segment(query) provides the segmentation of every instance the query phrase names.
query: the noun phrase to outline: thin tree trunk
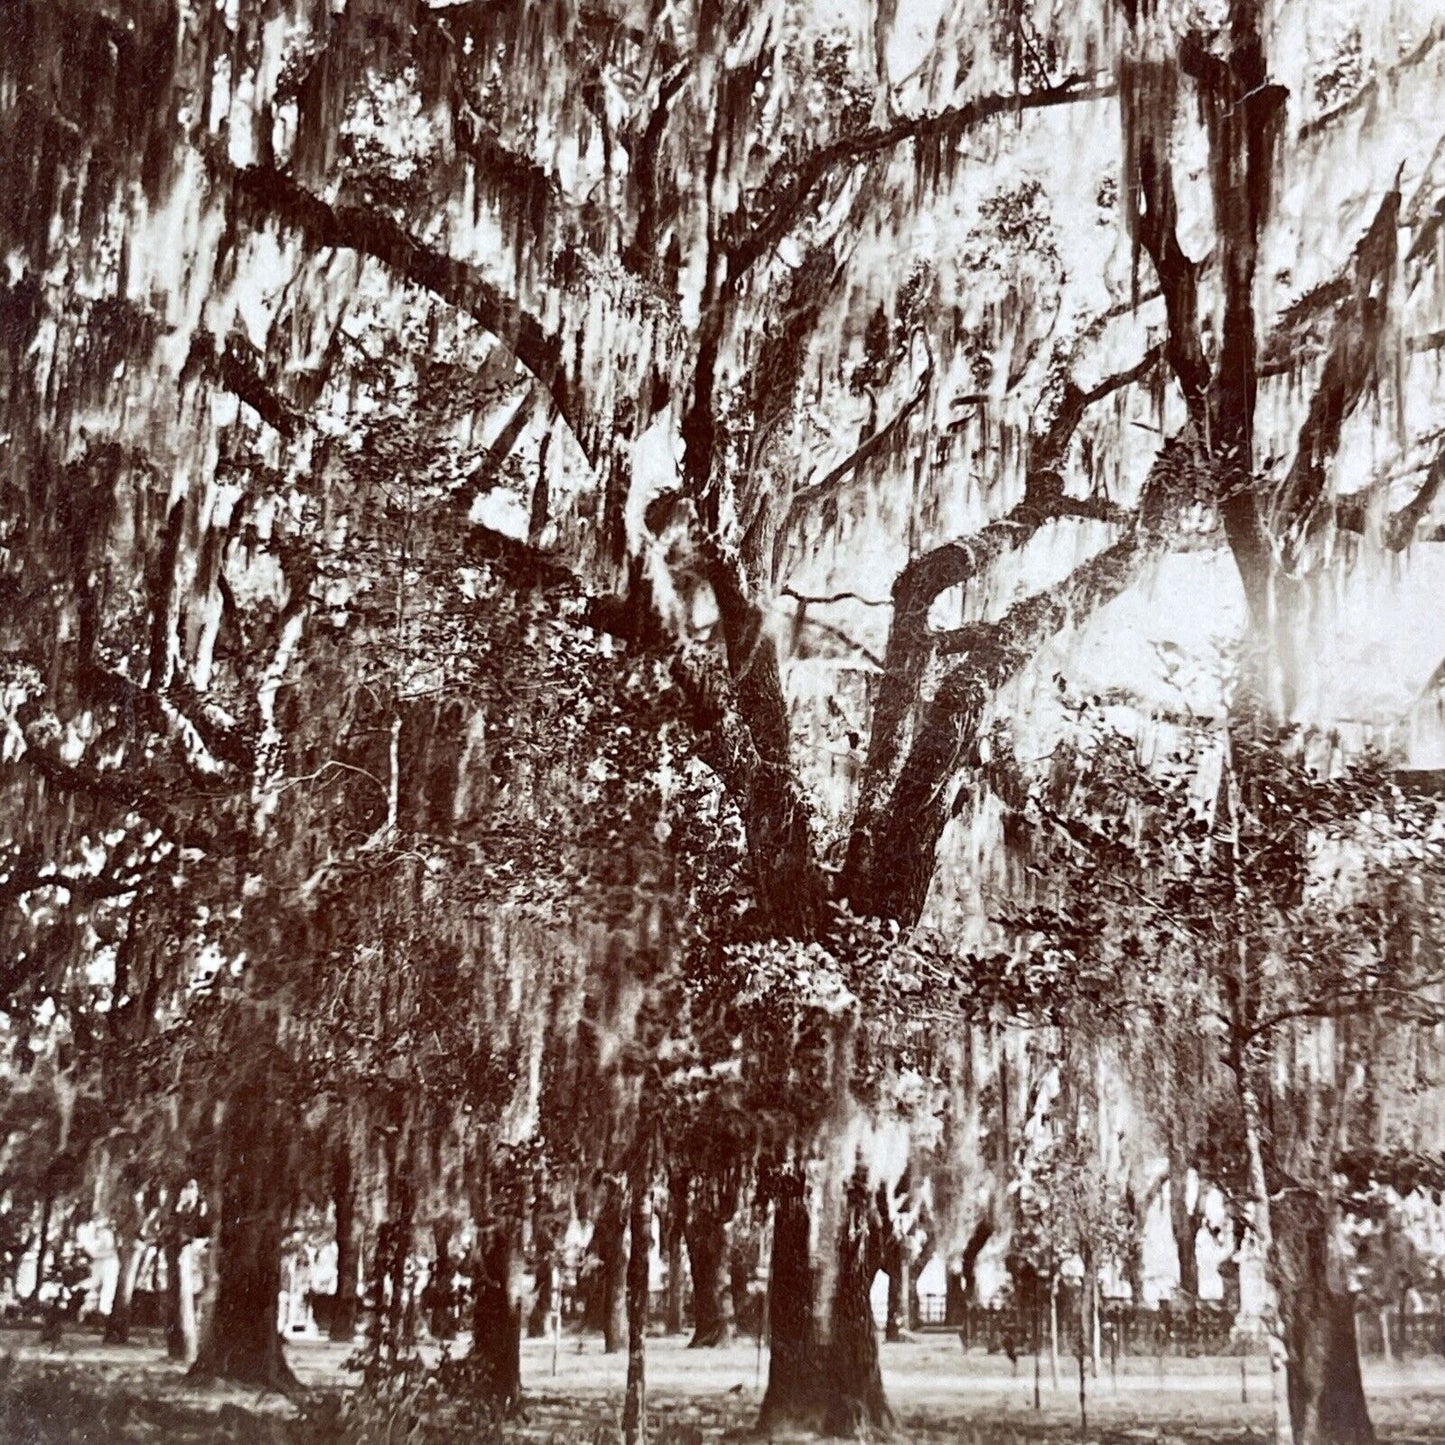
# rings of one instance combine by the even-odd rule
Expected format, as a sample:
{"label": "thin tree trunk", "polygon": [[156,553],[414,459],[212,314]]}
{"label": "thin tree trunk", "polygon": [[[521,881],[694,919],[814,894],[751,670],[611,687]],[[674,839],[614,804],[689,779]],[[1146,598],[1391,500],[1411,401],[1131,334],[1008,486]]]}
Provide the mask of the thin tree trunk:
{"label": "thin tree trunk", "polygon": [[730,1232],[726,1261],[726,1270],[728,1282],[729,1312],[735,1334],[745,1333],[755,1321],[749,1294],[749,1286],[753,1272],[747,1241],[735,1226]]}
{"label": "thin tree trunk", "polygon": [[200,1344],[200,1324],[197,1311],[197,1294],[195,1274],[195,1240],[188,1240],[178,1246],[175,1257],[174,1286],[174,1344],[168,1339],[168,1354],[173,1358],[191,1364],[198,1358]]}
{"label": "thin tree trunk", "polygon": [[410,1243],[410,1231],[402,1220],[392,1218],[384,1221],[378,1228],[373,1263],[372,1288],[375,1304],[373,1323],[374,1340],[394,1348],[401,1344],[405,1309],[405,1270]]}
{"label": "thin tree trunk", "polygon": [[1282,1318],[1272,1204],[1265,1163],[1261,1109],[1237,1029],[1232,1040],[1231,1068],[1234,1072],[1244,1128],[1247,1166],[1253,1209],[1252,1225],[1264,1257],[1267,1293],[1265,1316],[1271,1364],[1271,1385],[1276,1445],[1283,1445],[1293,1437],[1298,1445],[1308,1445],[1299,1439],[1288,1389],[1288,1344]]}
{"label": "thin tree trunk", "polygon": [[180,1260],[182,1244],[177,1234],[168,1229],[163,1239],[162,1248],[166,1276],[165,1297],[165,1339],[168,1358],[188,1362],[193,1357],[187,1347],[182,1326],[182,1286]]}
{"label": "thin tree trunk", "polygon": [[1033,1361],[1033,1406],[1035,1410],[1041,1410],[1041,1304],[1038,1277],[1036,1273],[1031,1276],[1030,1298],[1032,1319],[1031,1326]]}
{"label": "thin tree trunk", "polygon": [[666,1243],[667,1272],[665,1328],[669,1335],[681,1334],[684,1328],[685,1190],[685,1182],[680,1190],[675,1186],[670,1189]]}
{"label": "thin tree trunk", "polygon": [[885,1338],[890,1343],[900,1342],[908,1326],[905,1317],[910,1289],[907,1253],[900,1241],[892,1246],[888,1274],[888,1297]]}
{"label": "thin tree trunk", "polygon": [[804,1178],[799,1170],[784,1171],[776,1184],[769,1303],[770,1348],[768,1382],[760,1412],[759,1432],[766,1435],[780,1427],[813,1425],[821,1414],[826,1392],[826,1379],[817,1339],[813,1305],[814,1273],[809,1254],[810,1225]]}
{"label": "thin tree trunk", "polygon": [[1101,1359],[1101,1343],[1098,1275],[1097,1268],[1090,1261],[1087,1283],[1087,1302],[1092,1377],[1097,1381]]}
{"label": "thin tree trunk", "polygon": [[1179,1168],[1171,1176],[1169,1186],[1171,1227],[1174,1238],[1179,1272],[1179,1293],[1181,1300],[1191,1305],[1197,1302],[1199,1294],[1199,1276],[1197,1246],[1199,1219],[1197,1212],[1189,1207],[1187,1201],[1187,1172]]}
{"label": "thin tree trunk", "polygon": [[[1085,1354],[1082,1344],[1083,1330],[1082,1318],[1080,1322],[1081,1334],[1080,1347],[1077,1353],[1078,1381],[1078,1396],[1081,1440],[1087,1439],[1087,1400]],[[1081,1291],[1081,1301],[1083,1296]]]}
{"label": "thin tree trunk", "polygon": [[30,1296],[31,1301],[37,1301],[46,1276],[46,1260],[49,1249],[49,1236],[53,1205],[53,1192],[47,1185],[42,1199],[36,1258],[35,1278]]}
{"label": "thin tree trunk", "polygon": [[1050,1354],[1051,1388],[1057,1390],[1059,1382],[1058,1369],[1059,1350],[1058,1345],[1058,1278],[1056,1274],[1050,1281]]}
{"label": "thin tree trunk", "polygon": [[945,1290],[944,1323],[951,1328],[962,1329],[967,1325],[968,1293],[961,1272],[950,1268],[945,1270]]}
{"label": "thin tree trunk", "polygon": [[863,1177],[850,1181],[838,1242],[838,1265],[830,1316],[828,1349],[829,1365],[829,1389],[824,1422],[825,1434],[852,1438],[892,1430],[893,1417],[882,1383],[877,1334],[871,1306],[871,1285],[878,1268],[879,1249],[872,1196]]}
{"label": "thin tree trunk", "polygon": [[268,1389],[294,1391],[297,1383],[287,1363],[277,1322],[286,1193],[286,1155],[280,1120],[268,1106],[262,1088],[246,1090],[228,1102],[221,1128],[220,1197],[214,1245],[215,1298],[191,1373],[192,1378],[223,1378]]}
{"label": "thin tree trunk", "polygon": [[1136,1309],[1144,1304],[1144,1239],[1150,1206],[1148,1202],[1141,1208],[1131,1191],[1129,1198],[1129,1214],[1130,1228],[1127,1246],[1124,1253],[1124,1273],[1130,1289],[1131,1302]]}
{"label": "thin tree trunk", "polygon": [[629,1247],[626,1275],[626,1305],[628,1329],[628,1358],[623,1417],[624,1445],[645,1445],[647,1434],[645,1387],[645,1345],[649,1297],[649,1256],[651,1244],[651,1202],[646,1171],[640,1168],[634,1171],[630,1186]]}
{"label": "thin tree trunk", "polygon": [[428,1283],[429,1318],[427,1324],[429,1333],[436,1340],[452,1340],[456,1333],[456,1324],[453,1308],[452,1278],[455,1266],[450,1254],[450,1245],[454,1229],[453,1222],[446,1220],[433,1221],[433,1267]]}
{"label": "thin tree trunk", "polygon": [[1087,1276],[1092,1266],[1086,1255],[1084,1262],[1086,1278],[1080,1282],[1078,1305],[1078,1338],[1076,1351],[1078,1372],[1078,1394],[1081,1441],[1087,1438],[1087,1418],[1086,1355],[1088,1351],[1090,1312],[1090,1293],[1087,1283]]}
{"label": "thin tree trunk", "polygon": [[343,1146],[337,1149],[333,1159],[332,1192],[336,1224],[336,1283],[333,1310],[329,1326],[329,1337],[336,1342],[350,1342],[355,1338],[358,1307],[359,1257],[357,1234],[355,1181],[349,1148]]}
{"label": "thin tree trunk", "polygon": [[393,1202],[394,1216],[387,1233],[388,1247],[385,1258],[389,1296],[386,1316],[390,1340],[395,1345],[409,1345],[412,1341],[412,1303],[408,1289],[407,1268],[412,1252],[414,1223],[414,1197],[409,1181],[404,1174],[396,1182]]}
{"label": "thin tree trunk", "polygon": [[522,1305],[517,1269],[514,1227],[509,1224],[485,1228],[480,1235],[473,1258],[473,1300],[471,1360],[477,1389],[483,1397],[505,1413],[514,1410],[521,1399],[521,1371]]}

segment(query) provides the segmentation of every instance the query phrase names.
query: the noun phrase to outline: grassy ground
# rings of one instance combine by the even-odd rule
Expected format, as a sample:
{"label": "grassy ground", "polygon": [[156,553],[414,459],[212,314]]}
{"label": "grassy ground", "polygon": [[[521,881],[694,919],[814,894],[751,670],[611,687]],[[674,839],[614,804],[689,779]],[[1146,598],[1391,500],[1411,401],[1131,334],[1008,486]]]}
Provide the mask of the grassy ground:
{"label": "grassy ground", "polygon": [[[54,1351],[39,1345],[34,1334],[0,1332],[0,1350],[8,1359],[0,1385],[0,1441],[7,1445],[128,1445],[149,1440],[201,1445],[422,1445],[438,1439],[480,1445],[525,1440],[586,1445],[614,1440],[625,1368],[624,1357],[603,1355],[598,1340],[565,1339],[554,1364],[550,1343],[528,1341],[524,1352],[527,1418],[503,1431],[472,1418],[461,1419],[415,1395],[338,1414],[337,1389],[347,1383],[348,1348],[322,1343],[294,1343],[289,1350],[294,1369],[313,1395],[310,1407],[225,1388],[196,1390],[164,1356],[157,1339],[146,1338],[127,1348],[101,1346],[96,1337],[76,1333]],[[1034,1409],[1033,1363],[964,1353],[953,1336],[934,1335],[882,1348],[885,1380],[899,1423],[898,1440],[923,1445],[1043,1442],[1079,1439],[1078,1382],[1073,1360],[1062,1362],[1057,1388],[1043,1363],[1039,1409]],[[1120,1361],[1117,1375],[1106,1365],[1087,1385],[1090,1440],[1114,1444],[1146,1441],[1229,1442],[1267,1439],[1271,1418],[1268,1364],[1257,1356],[1240,1365],[1239,1359]],[[657,1445],[704,1445],[743,1434],[751,1427],[766,1377],[766,1361],[750,1341],[711,1351],[687,1351],[682,1340],[656,1339],[648,1347],[649,1397]],[[1366,1366],[1366,1389],[1382,1440],[1445,1442],[1445,1360]]]}

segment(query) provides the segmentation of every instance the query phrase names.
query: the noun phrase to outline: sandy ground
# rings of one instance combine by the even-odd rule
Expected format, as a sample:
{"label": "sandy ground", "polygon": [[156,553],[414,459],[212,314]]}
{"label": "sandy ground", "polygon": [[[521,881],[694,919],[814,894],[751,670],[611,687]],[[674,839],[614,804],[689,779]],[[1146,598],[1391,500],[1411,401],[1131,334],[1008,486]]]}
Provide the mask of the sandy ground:
{"label": "sandy ground", "polygon": [[[885,1383],[905,1442],[1078,1439],[1078,1379],[1074,1360],[1061,1361],[1058,1385],[1053,1385],[1046,1359],[1041,1372],[1041,1409],[1035,1411],[1033,1361],[1023,1358],[1013,1370],[1005,1358],[964,1352],[952,1335],[929,1335],[881,1348]],[[1120,1360],[1116,1376],[1105,1359],[1098,1378],[1086,1380],[1091,1438],[1113,1441],[1187,1438],[1205,1442],[1266,1438],[1272,1420],[1268,1362],[1257,1356],[1240,1359]],[[649,1340],[648,1395],[654,1418],[669,1422],[687,1438],[711,1442],[751,1427],[766,1379],[767,1360],[750,1340],[716,1350],[688,1351],[682,1338]],[[550,1342],[526,1341],[523,1363],[530,1433],[585,1442],[619,1414],[626,1357],[602,1353],[599,1339],[565,1338],[554,1362]],[[34,1334],[0,1331],[0,1350],[23,1362],[159,1399],[201,1403],[152,1338],[124,1348],[102,1346],[96,1337],[77,1332],[55,1350],[40,1346]],[[1383,1440],[1445,1442],[1445,1359],[1395,1364],[1366,1362],[1365,1379],[1372,1412]],[[349,1347],[297,1340],[287,1348],[302,1384],[322,1388],[345,1384]],[[203,1401],[214,1409],[229,1401],[251,1410],[262,1404],[252,1394],[210,1391]]]}

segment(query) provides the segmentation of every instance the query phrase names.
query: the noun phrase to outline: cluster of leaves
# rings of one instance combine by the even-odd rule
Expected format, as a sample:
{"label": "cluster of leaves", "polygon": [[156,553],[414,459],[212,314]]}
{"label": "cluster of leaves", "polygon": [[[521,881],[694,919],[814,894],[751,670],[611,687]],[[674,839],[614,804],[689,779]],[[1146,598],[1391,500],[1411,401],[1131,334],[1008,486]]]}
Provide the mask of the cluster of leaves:
{"label": "cluster of leaves", "polygon": [[1055,1127],[1020,1152],[1017,1175],[1009,1184],[1014,1211],[1014,1232],[1010,1242],[1012,1258],[1025,1264],[1038,1278],[1053,1279],[1070,1258],[1076,1256],[1096,1269],[1107,1263],[1123,1263],[1137,1231],[1128,1209],[1123,1187],[1100,1168],[1094,1142],[1058,1127],[1058,1121],[1050,1121]]}
{"label": "cluster of leaves", "polygon": [[[1001,748],[994,757],[1015,812],[1018,890],[995,909],[1014,956],[1068,972],[1066,990],[1085,1006],[1073,1017],[1095,1037],[1114,1039],[1140,1074],[1139,1085],[1167,1108],[1184,1099],[1193,1113],[1215,1112],[1210,1177],[1242,1185],[1243,1139],[1232,1088],[1219,1077],[1255,1081],[1264,1094],[1270,1170],[1328,1183],[1353,1139],[1380,1163],[1379,1140],[1409,1137],[1430,1084],[1405,1084],[1389,1061],[1441,1018],[1438,899],[1445,868],[1445,839],[1438,803],[1405,795],[1386,759],[1368,756],[1325,775],[1311,766],[1293,730],[1241,726],[1182,737],[1176,750],[1147,767],[1136,743],[1093,710],[1075,748],[1056,753],[1045,773],[1025,779]],[[1336,1091],[1341,1051],[1366,1082],[1356,1090]]]}

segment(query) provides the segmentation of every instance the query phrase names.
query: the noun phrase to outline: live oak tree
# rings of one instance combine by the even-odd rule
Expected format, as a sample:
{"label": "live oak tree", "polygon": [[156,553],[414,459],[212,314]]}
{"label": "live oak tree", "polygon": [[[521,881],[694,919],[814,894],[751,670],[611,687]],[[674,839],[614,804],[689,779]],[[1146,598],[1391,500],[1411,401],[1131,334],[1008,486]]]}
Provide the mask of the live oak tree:
{"label": "live oak tree", "polygon": [[[964,7],[921,36],[899,6],[863,7],[826,25],[793,5],[353,4],[67,4],[19,5],[5,55],[5,478],[7,711],[17,867],[62,866],[135,926],[153,909],[187,942],[133,963],[116,947],[115,1012],[143,1034],[207,942],[241,968],[234,1028],[266,1063],[212,1082],[236,1129],[248,1094],[283,1114],[302,1086],[280,1024],[295,977],[283,920],[378,864],[420,877],[426,862],[405,855],[403,758],[457,746],[477,716],[469,618],[500,591],[564,610],[599,652],[616,644],[672,698],[745,843],[747,927],[754,940],[853,949],[837,910],[911,929],[923,914],[993,708],[1067,626],[1134,586],[1157,556],[1225,534],[1269,660],[1260,684],[1283,711],[1300,695],[1310,569],[1351,536],[1396,550],[1429,533],[1441,471],[1405,395],[1433,346],[1435,163],[1405,178],[1372,102],[1391,95],[1405,124],[1433,52],[1360,14],[1359,53],[1399,86],[1292,43],[1308,7],[1192,6]],[[807,1230],[780,1228],[777,1270],[853,1288],[835,1312],[859,1405],[839,1407],[845,1423],[886,1412],[860,1291],[869,1234],[853,1214],[838,1262],[788,1258]],[[1397,461],[1342,498],[1331,467],[1387,380],[1404,420]],[[1367,141],[1358,194],[1324,245],[1301,225],[1321,209],[1289,166]],[[775,1350],[770,1387],[814,1411],[818,1392],[791,1368],[844,1378],[813,1350]],[[271,1236],[222,1248],[220,1261],[254,1259],[234,1285],[253,1306],[270,1287]],[[207,1367],[277,1378],[269,1331],[258,1328],[243,1364],[205,1352]],[[464,703],[445,721],[420,700],[438,673]],[[1086,136],[1099,163],[1061,175],[1056,156]],[[317,791],[331,797],[324,854],[309,851]],[[866,554],[885,558],[877,592],[861,588]],[[1196,187],[1180,154],[1190,142],[1208,158]],[[94,835],[107,839],[101,864],[71,862]],[[840,1074],[842,1102],[867,1085]]]}

